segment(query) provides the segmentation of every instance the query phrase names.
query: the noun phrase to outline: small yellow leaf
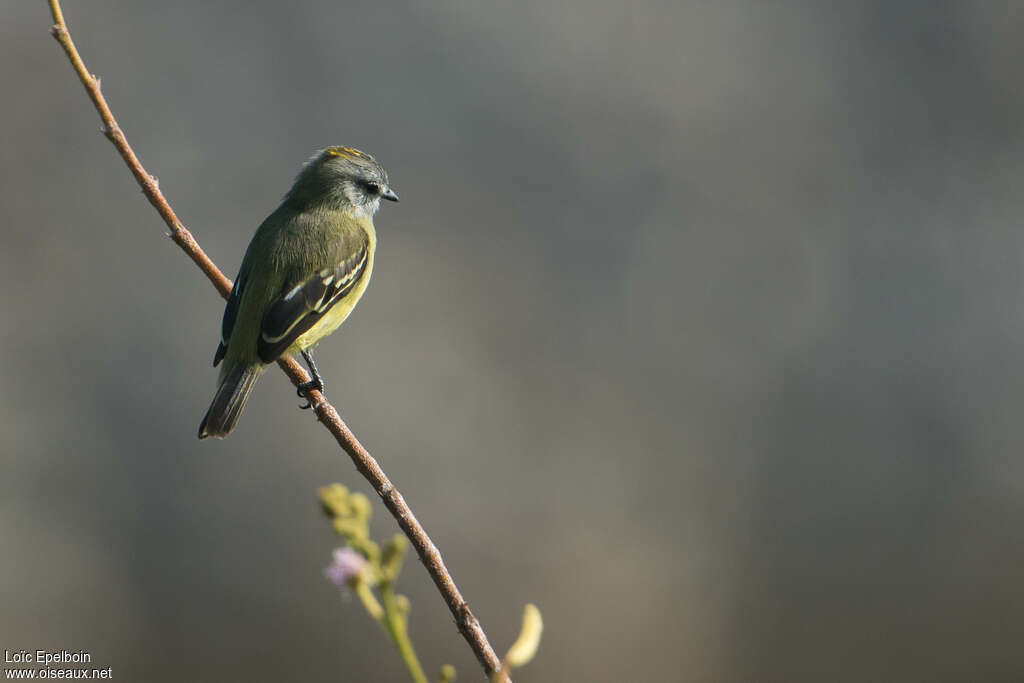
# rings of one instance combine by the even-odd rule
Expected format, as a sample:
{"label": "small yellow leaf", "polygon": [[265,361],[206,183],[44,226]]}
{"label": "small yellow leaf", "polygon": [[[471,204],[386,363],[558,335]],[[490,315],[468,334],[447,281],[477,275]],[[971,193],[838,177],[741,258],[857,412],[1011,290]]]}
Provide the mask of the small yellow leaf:
{"label": "small yellow leaf", "polygon": [[510,668],[518,668],[523,666],[533,659],[539,646],[543,628],[543,623],[539,609],[534,604],[526,604],[524,611],[523,620],[520,634],[505,656],[505,664]]}
{"label": "small yellow leaf", "polygon": [[348,500],[352,515],[359,519],[370,520],[372,509],[370,501],[365,495],[360,492],[355,492],[350,495]]}
{"label": "small yellow leaf", "polygon": [[441,667],[439,679],[439,683],[453,683],[456,679],[456,670],[452,665],[446,664]]}
{"label": "small yellow leaf", "polygon": [[347,511],[349,494],[347,488],[340,484],[331,484],[333,485],[323,487],[318,490],[319,497],[322,505],[327,513],[332,516],[337,516]]}

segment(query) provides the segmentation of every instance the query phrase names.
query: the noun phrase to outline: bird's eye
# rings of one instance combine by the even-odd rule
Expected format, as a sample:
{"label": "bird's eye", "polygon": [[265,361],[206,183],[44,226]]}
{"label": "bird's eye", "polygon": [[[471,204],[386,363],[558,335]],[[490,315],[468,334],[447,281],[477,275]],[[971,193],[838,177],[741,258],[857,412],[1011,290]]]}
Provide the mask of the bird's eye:
{"label": "bird's eye", "polygon": [[363,183],[364,190],[370,194],[380,194],[382,190],[381,186],[377,183],[372,181],[368,181]]}

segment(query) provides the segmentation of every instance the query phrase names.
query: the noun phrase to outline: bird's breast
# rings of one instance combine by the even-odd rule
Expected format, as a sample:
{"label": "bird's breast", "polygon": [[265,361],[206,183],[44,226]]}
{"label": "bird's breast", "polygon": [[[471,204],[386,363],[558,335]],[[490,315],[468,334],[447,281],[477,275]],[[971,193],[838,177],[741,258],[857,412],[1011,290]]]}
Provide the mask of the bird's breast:
{"label": "bird's breast", "polygon": [[309,349],[317,344],[321,340],[335,331],[349,316],[364,293],[369,283],[375,261],[376,236],[372,224],[364,229],[368,236],[366,265],[355,286],[339,301],[332,306],[317,323],[296,339],[288,351],[292,353]]}

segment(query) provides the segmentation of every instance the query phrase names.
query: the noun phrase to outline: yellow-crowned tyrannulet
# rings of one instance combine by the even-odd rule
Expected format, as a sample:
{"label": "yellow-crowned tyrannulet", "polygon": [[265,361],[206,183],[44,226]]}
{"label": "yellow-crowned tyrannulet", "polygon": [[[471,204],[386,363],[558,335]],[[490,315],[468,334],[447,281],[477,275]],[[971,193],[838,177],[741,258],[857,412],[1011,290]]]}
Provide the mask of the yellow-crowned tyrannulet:
{"label": "yellow-crowned tyrannulet", "polygon": [[278,208],[264,220],[249,244],[224,312],[221,341],[214,356],[214,367],[223,361],[216,394],[199,428],[199,438],[226,436],[235,426],[253,386],[268,364],[284,354],[300,353],[308,364],[313,379],[299,387],[300,396],[310,389],[324,390],[324,384],[310,353],[311,348],[346,320],[365,290],[373,268],[376,235],[372,220],[382,198],[397,202],[398,197],[390,187],[385,169],[372,157],[352,148],[330,147],[317,153],[303,168]]}

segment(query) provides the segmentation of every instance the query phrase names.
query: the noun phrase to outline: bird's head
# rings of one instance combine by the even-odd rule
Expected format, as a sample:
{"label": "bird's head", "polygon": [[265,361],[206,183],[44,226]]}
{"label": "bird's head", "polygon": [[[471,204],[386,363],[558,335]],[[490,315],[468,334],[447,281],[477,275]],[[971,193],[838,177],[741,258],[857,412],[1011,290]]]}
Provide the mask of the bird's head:
{"label": "bird's head", "polygon": [[309,160],[299,174],[292,189],[286,198],[306,205],[327,204],[340,209],[349,209],[368,218],[378,211],[380,200],[398,201],[398,196],[390,187],[386,171],[373,157],[354,148],[333,146],[320,151]]}

